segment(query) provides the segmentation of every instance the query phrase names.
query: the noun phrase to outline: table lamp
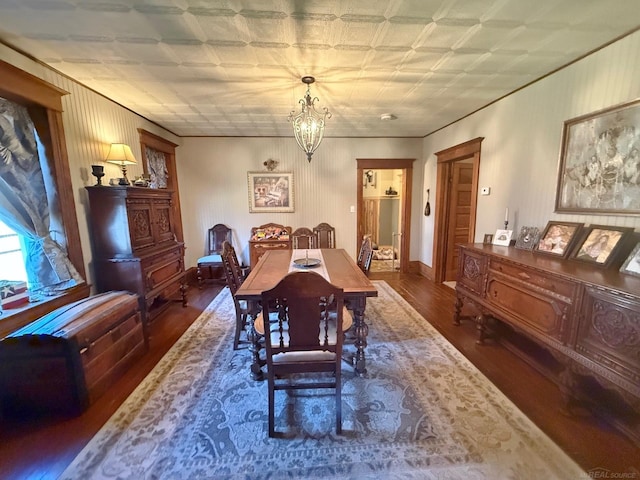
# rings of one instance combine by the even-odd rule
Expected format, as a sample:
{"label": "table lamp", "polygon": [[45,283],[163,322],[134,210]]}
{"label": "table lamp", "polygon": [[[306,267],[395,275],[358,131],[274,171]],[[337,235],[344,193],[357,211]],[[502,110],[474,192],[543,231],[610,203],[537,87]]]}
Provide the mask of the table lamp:
{"label": "table lamp", "polygon": [[126,171],[126,165],[135,165],[137,162],[129,146],[125,144],[115,143],[111,145],[108,155],[105,160],[105,162],[117,164],[121,166],[123,175],[119,182],[119,185],[129,185],[130,183],[127,178]]}

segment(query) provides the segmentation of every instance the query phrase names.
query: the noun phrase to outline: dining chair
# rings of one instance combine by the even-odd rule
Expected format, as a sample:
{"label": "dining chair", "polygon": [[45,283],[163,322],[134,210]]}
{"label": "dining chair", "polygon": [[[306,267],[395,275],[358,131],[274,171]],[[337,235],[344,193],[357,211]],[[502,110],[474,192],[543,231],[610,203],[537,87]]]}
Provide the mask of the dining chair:
{"label": "dining chair", "polygon": [[315,237],[315,248],[335,248],[335,228],[327,223],[321,223],[313,228],[313,233]]}
{"label": "dining chair", "polygon": [[361,270],[366,274],[369,272],[373,255],[373,249],[370,235],[365,235],[364,237],[358,254],[357,263]]}
{"label": "dining chair", "polygon": [[224,240],[223,247],[221,256],[227,285],[228,286],[233,298],[236,316],[236,323],[234,337],[233,349],[237,351],[240,341],[240,336],[242,331],[246,330],[246,328],[259,314],[260,308],[256,301],[254,302],[236,299],[236,292],[244,280],[245,273],[239,263],[234,249],[230,242]]}
{"label": "dining chair", "polygon": [[200,257],[197,261],[197,279],[199,288],[202,288],[204,281],[203,270],[208,270],[208,278],[214,281],[219,281],[224,282],[224,278],[216,278],[214,275],[214,269],[220,269],[223,267],[222,260],[222,246],[224,241],[232,242],[232,230],[224,224],[217,224],[208,230],[208,241],[207,245],[208,251],[207,255]]}
{"label": "dining chair", "polygon": [[294,249],[311,249],[315,248],[315,237],[313,232],[311,229],[304,227],[300,227],[295,230],[291,235],[292,247]]}
{"label": "dining chair", "polygon": [[[316,272],[300,271],[290,273],[283,277],[275,287],[262,293],[262,318],[256,321],[256,330],[264,332],[268,388],[268,428],[270,437],[276,436],[275,423],[275,392],[282,390],[321,389],[335,389],[336,433],[340,434],[342,430],[341,370],[343,338],[344,323],[344,295],[342,289],[332,284]],[[312,377],[306,376],[300,381],[300,373],[312,374]],[[266,326],[262,319],[268,319]]]}

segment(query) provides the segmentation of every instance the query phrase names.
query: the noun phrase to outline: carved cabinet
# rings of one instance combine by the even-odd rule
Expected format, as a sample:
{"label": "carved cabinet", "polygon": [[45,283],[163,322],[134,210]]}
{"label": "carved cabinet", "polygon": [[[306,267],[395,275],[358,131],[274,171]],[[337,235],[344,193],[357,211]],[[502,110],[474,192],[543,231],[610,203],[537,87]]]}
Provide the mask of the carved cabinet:
{"label": "carved cabinet", "polygon": [[[474,319],[478,325],[481,344],[487,334],[490,319],[497,319],[546,349],[565,369],[556,379],[569,401],[581,376],[591,377],[607,390],[614,390],[640,415],[640,278],[619,273],[616,264],[611,268],[598,268],[578,262],[509,247],[475,244],[460,245],[460,259],[456,284],[456,302],[454,323],[459,324],[461,308],[465,302],[473,303],[479,313]],[[640,421],[631,430],[631,436],[640,439]]]}
{"label": "carved cabinet", "polygon": [[291,242],[290,238],[292,227],[273,223],[269,223],[260,226],[252,228],[249,243],[250,265],[251,268],[255,267],[260,258],[268,251],[273,250],[286,250],[291,249]]}
{"label": "carved cabinet", "polygon": [[97,291],[126,290],[139,295],[140,309],[147,324],[167,306],[169,301],[177,297],[186,305],[184,278],[184,244],[176,239],[174,217],[173,192],[165,189],[156,189],[128,186],[87,187],[90,205],[89,226],[92,238],[94,275]]}

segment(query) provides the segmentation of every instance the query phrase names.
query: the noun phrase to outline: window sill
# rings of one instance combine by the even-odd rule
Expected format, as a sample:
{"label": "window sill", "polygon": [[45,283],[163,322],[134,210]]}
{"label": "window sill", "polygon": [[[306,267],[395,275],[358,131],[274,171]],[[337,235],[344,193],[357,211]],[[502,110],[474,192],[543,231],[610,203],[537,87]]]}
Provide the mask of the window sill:
{"label": "window sill", "polygon": [[34,302],[18,308],[3,310],[0,316],[0,339],[14,331],[38,319],[44,315],[62,306],[89,296],[90,286],[85,283],[70,289],[63,294],[53,297],[48,297],[40,301]]}

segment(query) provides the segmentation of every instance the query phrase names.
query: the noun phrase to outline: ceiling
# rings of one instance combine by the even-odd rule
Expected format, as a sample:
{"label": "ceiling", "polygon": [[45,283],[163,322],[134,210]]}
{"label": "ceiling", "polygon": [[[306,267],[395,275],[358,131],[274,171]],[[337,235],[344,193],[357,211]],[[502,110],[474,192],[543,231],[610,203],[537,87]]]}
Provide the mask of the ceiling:
{"label": "ceiling", "polygon": [[[422,137],[469,114],[523,86],[638,28],[640,21],[638,0],[276,0],[223,0],[217,1],[171,0],[0,0],[0,41],[27,54],[180,136],[293,136],[287,118],[307,89],[300,79],[307,74],[317,78],[310,95],[319,97],[317,105],[331,111],[325,135],[331,137]],[[394,114],[396,120],[380,120],[383,114]]]}

